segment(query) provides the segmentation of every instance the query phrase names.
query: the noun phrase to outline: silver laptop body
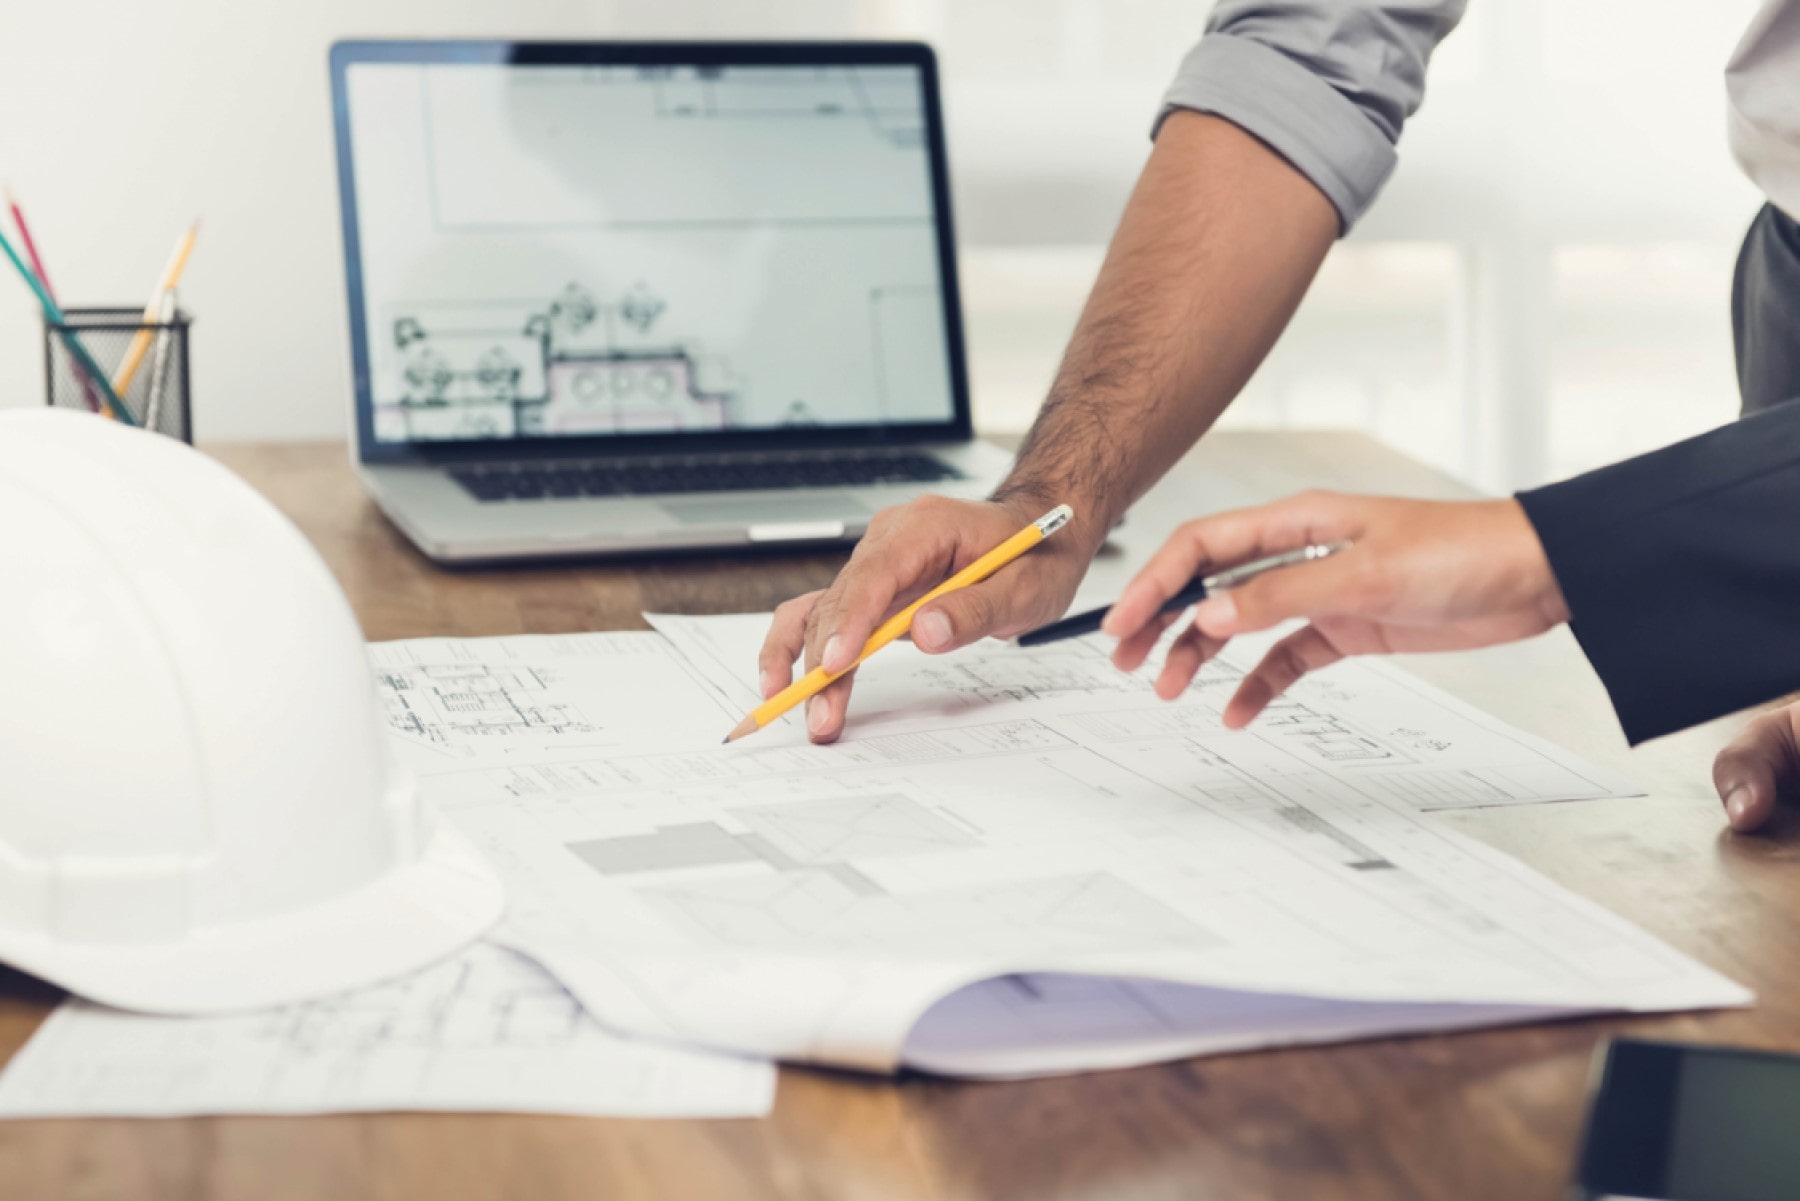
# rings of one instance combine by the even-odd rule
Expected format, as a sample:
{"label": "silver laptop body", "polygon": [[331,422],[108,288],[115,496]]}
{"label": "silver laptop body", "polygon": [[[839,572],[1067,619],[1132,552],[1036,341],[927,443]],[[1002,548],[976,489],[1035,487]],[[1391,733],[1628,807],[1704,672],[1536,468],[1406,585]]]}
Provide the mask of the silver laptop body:
{"label": "silver laptop body", "polygon": [[354,371],[355,461],[378,506],[432,560],[461,562],[854,541],[877,510],[927,492],[985,496],[1009,464],[1007,454],[972,437],[935,58],[926,46],[908,43],[639,43],[343,42],[333,47],[331,61]]}

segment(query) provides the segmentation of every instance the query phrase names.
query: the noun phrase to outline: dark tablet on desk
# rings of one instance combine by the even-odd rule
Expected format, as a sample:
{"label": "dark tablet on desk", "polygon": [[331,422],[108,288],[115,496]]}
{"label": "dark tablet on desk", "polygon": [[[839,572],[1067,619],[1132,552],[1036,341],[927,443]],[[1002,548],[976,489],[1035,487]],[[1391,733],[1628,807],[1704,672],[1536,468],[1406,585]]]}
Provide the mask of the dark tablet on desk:
{"label": "dark tablet on desk", "polygon": [[1800,1057],[1760,1052],[1618,1039],[1602,1049],[1592,1103],[1571,1196],[1579,1201],[1793,1201],[1800,1196]]}

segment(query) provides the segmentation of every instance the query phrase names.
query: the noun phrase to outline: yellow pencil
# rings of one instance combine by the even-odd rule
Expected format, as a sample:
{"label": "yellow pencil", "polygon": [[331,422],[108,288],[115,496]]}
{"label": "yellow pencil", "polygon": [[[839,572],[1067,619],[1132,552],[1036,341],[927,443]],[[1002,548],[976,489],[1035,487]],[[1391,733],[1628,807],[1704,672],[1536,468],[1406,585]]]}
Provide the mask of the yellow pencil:
{"label": "yellow pencil", "polygon": [[153,335],[149,327],[159,322],[163,297],[177,286],[195,242],[199,223],[195,221],[177,243],[166,265],[158,285],[143,313],[142,324],[130,344],[113,381],[113,389],[121,398],[125,396],[151,344]]}
{"label": "yellow pencil", "polygon": [[1029,525],[884,622],[870,637],[854,662],[839,673],[829,673],[818,667],[750,712],[723,740],[728,744],[762,728],[816,694],[908,631],[914,615],[926,604],[946,594],[978,583],[1027,552],[1059,529],[1073,516],[1071,507],[1062,504]]}

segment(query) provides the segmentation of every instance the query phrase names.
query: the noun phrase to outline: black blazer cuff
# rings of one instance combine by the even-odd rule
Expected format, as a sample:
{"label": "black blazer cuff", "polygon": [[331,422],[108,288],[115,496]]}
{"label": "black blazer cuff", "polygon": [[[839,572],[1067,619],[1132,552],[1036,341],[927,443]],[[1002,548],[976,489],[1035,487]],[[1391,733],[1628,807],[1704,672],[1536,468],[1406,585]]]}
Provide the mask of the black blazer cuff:
{"label": "black blazer cuff", "polygon": [[1578,642],[1607,689],[1625,733],[1633,744],[1777,697],[1800,686],[1800,404],[1789,404],[1644,456],[1518,495],[1562,590]]}

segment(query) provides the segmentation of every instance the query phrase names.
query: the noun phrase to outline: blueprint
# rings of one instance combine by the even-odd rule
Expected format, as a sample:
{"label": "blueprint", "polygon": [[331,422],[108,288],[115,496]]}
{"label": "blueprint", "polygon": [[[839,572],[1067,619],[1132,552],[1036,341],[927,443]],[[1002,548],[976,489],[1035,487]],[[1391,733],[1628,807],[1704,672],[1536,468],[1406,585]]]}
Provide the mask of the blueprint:
{"label": "blueprint", "polygon": [[361,292],[360,339],[367,363],[373,437],[381,442],[705,432],[786,426],[948,422],[954,406],[923,77],[915,67],[363,63],[350,66],[347,81]]}
{"label": "blueprint", "polygon": [[[990,643],[936,659],[900,643],[859,672],[855,721],[838,746],[813,747],[792,720],[725,748],[717,741],[756,699],[751,682],[766,615],[652,619],[661,634],[611,635],[607,677],[568,674],[586,639],[437,642],[423,658],[506,664],[529,658],[548,682],[537,703],[582,711],[609,739],[541,730],[506,736],[508,754],[490,754],[491,735],[449,731],[450,748],[412,751],[428,797],[484,848],[509,885],[509,914],[497,937],[541,961],[609,1026],[665,1039],[770,1056],[891,1070],[905,1062],[952,1074],[1023,1075],[1222,1050],[1602,1010],[1661,1010],[1745,1003],[1747,992],[1588,902],[1435,820],[1434,810],[1630,795],[1629,782],[1490,718],[1389,666],[1356,660],[1307,678],[1247,732],[1223,731],[1217,711],[1258,647],[1235,644],[1173,704],[1110,668],[1099,639],[1030,651]],[[378,661],[421,657],[413,643],[374,648]],[[602,693],[627,693],[640,720]],[[642,652],[620,653],[618,639],[641,640]],[[976,1037],[984,1025],[1016,1038]]]}
{"label": "blueprint", "polygon": [[190,1019],[129,1014],[71,999],[54,1013],[0,1075],[0,1117],[129,1116],[412,1110],[520,1111],[605,1116],[756,1116],[767,1112],[773,1099],[774,1074],[767,1064],[624,1039],[605,1030],[544,970],[507,949],[478,944],[461,955],[403,979],[330,999],[262,1013]]}
{"label": "blueprint", "polygon": [[[906,644],[884,652],[880,669],[858,674],[855,714],[859,731],[879,732],[896,723],[935,730],[978,713],[985,729],[1001,717],[1058,713],[1060,734],[1105,755],[1140,754],[1150,745],[1185,747],[1189,758],[1209,761],[1215,770],[1192,777],[1216,800],[1259,795],[1271,779],[1313,775],[1378,787],[1384,796],[1419,812],[1636,794],[1630,781],[1503,723],[1383,661],[1358,657],[1300,681],[1243,734],[1228,734],[1220,727],[1220,714],[1260,644],[1244,639],[1205,668],[1180,701],[1163,704],[1149,693],[1150,669],[1128,676],[1112,668],[1109,642],[1097,635],[1028,651],[992,642],[952,656],[931,657]],[[656,627],[735,705],[746,709],[759,701],[742,667],[753,660],[768,623],[761,614],[705,618],[655,617]],[[800,730],[797,712],[783,719],[793,733]],[[1003,723],[1020,738],[1025,727]],[[1030,737],[1047,737],[1032,726]]]}
{"label": "blueprint", "polygon": [[[532,635],[474,640],[424,639],[373,646],[370,656],[388,725],[405,760],[427,772],[445,762],[536,762],[565,753],[595,753],[626,744],[645,746],[668,734],[679,741],[681,727],[696,705],[715,706],[719,692],[662,639],[637,633],[603,633],[569,637]],[[632,690],[631,681],[653,678],[655,687],[640,694]]]}

